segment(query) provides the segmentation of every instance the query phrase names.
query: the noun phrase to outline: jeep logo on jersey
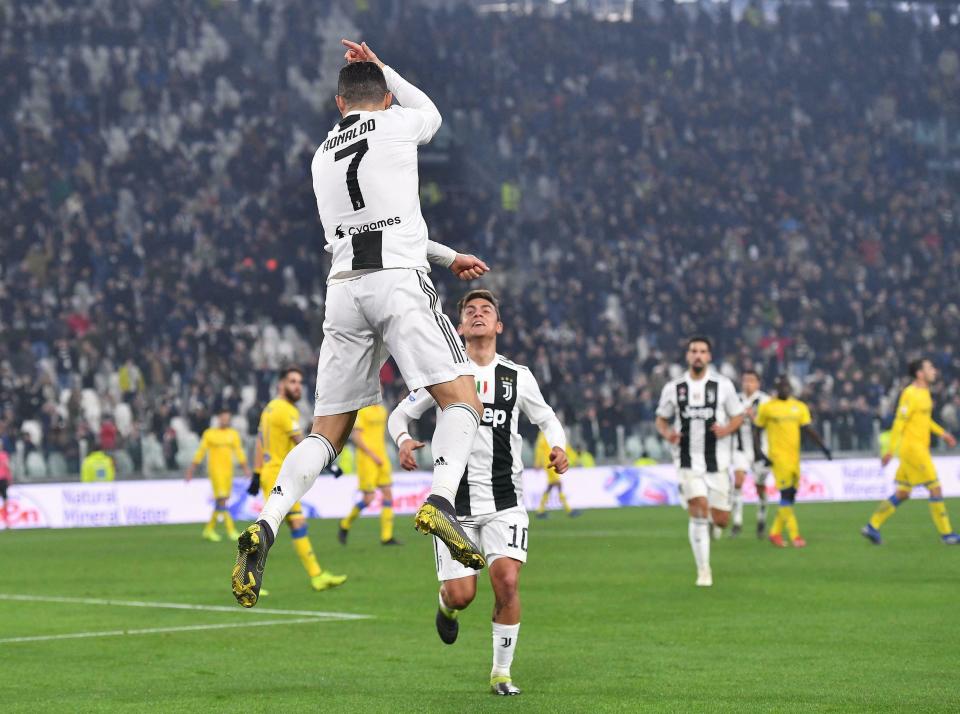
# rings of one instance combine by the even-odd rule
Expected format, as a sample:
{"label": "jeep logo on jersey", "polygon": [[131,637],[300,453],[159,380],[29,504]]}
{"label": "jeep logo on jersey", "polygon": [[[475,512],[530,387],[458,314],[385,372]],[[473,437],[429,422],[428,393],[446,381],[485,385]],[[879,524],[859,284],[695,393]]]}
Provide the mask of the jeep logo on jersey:
{"label": "jeep logo on jersey", "polygon": [[682,419],[699,420],[712,420],[715,416],[715,409],[712,407],[700,407],[686,406],[681,414]]}
{"label": "jeep logo on jersey", "polygon": [[507,410],[497,409],[490,407],[484,407],[481,424],[486,426],[497,427],[504,426],[507,421],[508,414]]}

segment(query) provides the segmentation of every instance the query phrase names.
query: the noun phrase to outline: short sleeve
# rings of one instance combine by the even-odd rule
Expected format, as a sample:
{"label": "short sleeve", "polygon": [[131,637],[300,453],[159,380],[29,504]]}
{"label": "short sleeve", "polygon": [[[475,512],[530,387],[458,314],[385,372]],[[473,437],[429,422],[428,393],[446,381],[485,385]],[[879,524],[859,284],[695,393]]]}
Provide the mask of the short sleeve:
{"label": "short sleeve", "polygon": [[675,400],[676,390],[676,385],[673,383],[668,383],[662,390],[660,398],[656,412],[656,416],[669,420],[674,418],[676,414],[676,404]]}
{"label": "short sleeve", "polygon": [[801,427],[810,424],[812,420],[810,412],[808,407],[805,403],[801,403],[800,406],[801,410],[800,419],[799,423]]}

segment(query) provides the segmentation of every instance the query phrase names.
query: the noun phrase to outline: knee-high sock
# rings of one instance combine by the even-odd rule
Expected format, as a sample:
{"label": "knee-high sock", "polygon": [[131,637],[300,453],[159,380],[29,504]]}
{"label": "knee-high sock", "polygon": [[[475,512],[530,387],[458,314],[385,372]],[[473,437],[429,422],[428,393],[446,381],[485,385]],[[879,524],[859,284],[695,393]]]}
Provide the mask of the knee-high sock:
{"label": "knee-high sock", "polygon": [[510,676],[510,671],[517,643],[520,624],[506,625],[494,622],[492,626],[493,634],[493,664],[490,677],[503,676]]}
{"label": "knee-high sock", "polygon": [[479,425],[480,419],[475,409],[468,404],[456,403],[447,406],[438,417],[431,447],[434,460],[434,470],[431,494],[444,498],[452,505],[467,463]]}
{"label": "knee-high sock", "polygon": [[785,515],[783,511],[783,507],[781,506],[776,513],[773,524],[770,530],[770,535],[772,536],[781,534],[785,523]]}
{"label": "knee-high sock", "polygon": [[380,532],[381,542],[392,540],[394,531],[394,512],[392,506],[392,501],[384,501],[380,516]]}
{"label": "knee-high sock", "polygon": [[757,484],[758,500],[758,505],[757,518],[759,523],[765,523],[767,514],[767,496],[765,488],[763,484]]}
{"label": "knee-high sock", "polygon": [[879,529],[887,519],[888,519],[896,512],[896,508],[900,505],[901,501],[895,494],[888,499],[881,502],[869,520],[869,524],[876,529]]}
{"label": "knee-high sock", "polygon": [[340,527],[345,530],[349,530],[354,522],[359,516],[361,512],[365,507],[365,503],[361,500],[356,503],[349,513],[340,523]]}
{"label": "knee-high sock", "polygon": [[215,506],[213,511],[207,524],[205,530],[210,531],[214,531],[219,518],[220,510]]}
{"label": "knee-high sock", "polygon": [[222,511],[222,519],[228,533],[232,533],[236,531],[236,527],[228,509],[225,506]]}
{"label": "knee-high sock", "polygon": [[785,527],[787,531],[788,537],[792,540],[796,539],[799,535],[799,528],[793,505],[781,505],[778,514],[778,519],[781,524],[781,528]]}
{"label": "knee-high sock", "polygon": [[732,505],[732,521],[734,526],[742,526],[743,522],[743,505],[742,492],[741,488],[737,487],[733,490]]}
{"label": "knee-high sock", "polygon": [[550,490],[549,488],[543,492],[538,509],[538,513],[542,513],[545,512],[549,498]]}
{"label": "knee-high sock", "polygon": [[291,529],[292,544],[308,576],[312,578],[321,574],[322,570],[316,558],[309,538],[307,534],[307,526],[305,525],[295,529]]}
{"label": "knee-high sock", "polygon": [[558,495],[563,508],[568,514],[572,510],[565,495],[562,490],[558,490]]}
{"label": "knee-high sock", "polygon": [[690,543],[698,570],[710,567],[710,524],[708,518],[690,517],[688,531]]}
{"label": "knee-high sock", "polygon": [[940,535],[946,535],[952,533],[952,529],[948,514],[944,503],[942,497],[938,498],[931,497],[929,500],[929,508],[931,516]]}
{"label": "knee-high sock", "polygon": [[326,438],[318,434],[311,434],[292,449],[284,460],[275,485],[258,518],[268,523],[276,537],[280,524],[294,505],[311,488],[321,471],[337,458],[337,452]]}

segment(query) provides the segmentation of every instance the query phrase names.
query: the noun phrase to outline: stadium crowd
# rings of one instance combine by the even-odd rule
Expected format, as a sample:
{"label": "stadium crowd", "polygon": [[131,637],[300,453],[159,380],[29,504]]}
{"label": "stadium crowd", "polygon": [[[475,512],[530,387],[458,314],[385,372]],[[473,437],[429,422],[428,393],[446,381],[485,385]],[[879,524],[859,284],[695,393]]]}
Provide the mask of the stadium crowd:
{"label": "stadium crowd", "polygon": [[[916,139],[918,122],[960,117],[960,71],[953,27],[925,26],[906,13],[782,7],[776,23],[751,10],[735,21],[727,11],[665,6],[664,16],[627,23],[417,7],[416,3],[345,2],[197,3],[180,0],[47,0],[0,5],[0,442],[31,475],[77,473],[82,454],[96,444],[120,457],[120,471],[177,469],[216,408],[227,404],[254,434],[259,408],[271,397],[277,367],[300,363],[310,379],[321,335],[326,259],[308,172],[312,151],[335,119],[334,94],[340,35],[360,34],[391,64],[430,94],[445,115],[446,164],[440,151],[422,169],[424,211],[433,239],[484,257],[495,269],[486,282],[503,296],[504,354],[530,365],[582,448],[611,457],[626,443],[629,457],[657,448],[651,425],[659,389],[679,368],[685,336],[700,331],[713,337],[718,367],[731,375],[755,365],[767,380],[790,373],[838,449],[875,449],[876,428],[887,421],[909,357],[926,353],[945,374],[935,393],[937,416],[950,429],[960,429],[960,361],[951,339],[960,332],[960,194],[928,166],[935,150]],[[449,275],[434,274],[450,311],[460,289]],[[401,396],[401,379],[388,363],[382,374],[389,400]]]}

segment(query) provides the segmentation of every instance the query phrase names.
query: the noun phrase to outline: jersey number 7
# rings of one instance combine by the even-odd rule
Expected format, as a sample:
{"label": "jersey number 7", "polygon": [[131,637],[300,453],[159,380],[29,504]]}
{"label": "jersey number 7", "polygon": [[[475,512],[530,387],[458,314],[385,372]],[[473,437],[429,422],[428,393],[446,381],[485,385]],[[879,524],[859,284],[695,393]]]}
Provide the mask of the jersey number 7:
{"label": "jersey number 7", "polygon": [[341,149],[335,153],[335,161],[340,161],[349,156],[354,156],[348,166],[346,174],[346,183],[354,212],[365,207],[364,199],[359,185],[357,173],[361,161],[368,150],[368,143],[365,138]]}

